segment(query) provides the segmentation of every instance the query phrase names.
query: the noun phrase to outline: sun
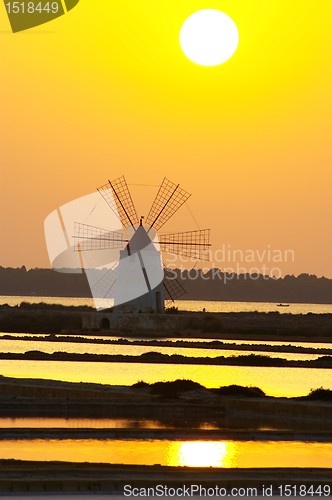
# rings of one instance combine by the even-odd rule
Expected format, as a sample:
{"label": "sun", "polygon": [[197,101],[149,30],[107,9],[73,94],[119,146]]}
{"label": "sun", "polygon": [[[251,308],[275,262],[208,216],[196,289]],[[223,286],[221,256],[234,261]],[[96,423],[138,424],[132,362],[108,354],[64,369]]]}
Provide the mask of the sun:
{"label": "sun", "polygon": [[193,62],[203,66],[214,66],[222,64],[232,57],[238,47],[239,39],[239,34],[238,29],[234,21],[226,13],[213,9],[204,9],[194,13],[186,19],[181,28],[180,33],[180,45],[185,55]]}
{"label": "sun", "polygon": [[167,464],[171,466],[188,467],[234,467],[236,463],[236,447],[233,443],[225,441],[186,441],[182,442],[174,442],[170,443],[167,454]]}

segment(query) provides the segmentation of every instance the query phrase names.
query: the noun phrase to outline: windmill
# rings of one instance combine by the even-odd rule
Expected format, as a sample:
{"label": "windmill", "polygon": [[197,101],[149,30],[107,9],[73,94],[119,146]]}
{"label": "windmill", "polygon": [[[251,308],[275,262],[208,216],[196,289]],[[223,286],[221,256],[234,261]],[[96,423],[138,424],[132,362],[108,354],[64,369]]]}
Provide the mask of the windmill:
{"label": "windmill", "polygon": [[164,178],[158,190],[147,217],[138,217],[126,180],[123,176],[98,188],[99,193],[120,221],[123,229],[115,231],[81,223],[75,223],[75,251],[84,254],[92,252],[117,250],[119,254],[118,263],[97,276],[90,285],[93,295],[105,298],[114,298],[114,307],[121,311],[132,312],[162,312],[164,308],[164,300],[175,300],[187,293],[171,271],[163,266],[162,252],[185,256],[199,260],[209,260],[210,234],[209,229],[172,233],[159,234],[160,230],[184,204],[191,195],[176,184]]}

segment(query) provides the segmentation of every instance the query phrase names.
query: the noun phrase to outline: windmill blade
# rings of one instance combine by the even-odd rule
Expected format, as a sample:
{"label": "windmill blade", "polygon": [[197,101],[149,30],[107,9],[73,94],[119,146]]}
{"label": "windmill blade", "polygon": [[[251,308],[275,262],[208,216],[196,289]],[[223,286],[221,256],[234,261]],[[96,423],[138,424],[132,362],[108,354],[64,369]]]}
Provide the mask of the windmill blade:
{"label": "windmill blade", "polygon": [[170,300],[174,301],[187,293],[183,286],[181,284],[175,276],[174,278],[174,272],[168,268],[164,268],[164,278],[163,282],[165,293],[164,291],[165,300]]}
{"label": "windmill blade", "polygon": [[114,298],[114,292],[113,288],[116,282],[117,276],[117,264],[116,264],[110,268],[96,269],[87,269],[86,273],[89,283],[91,290],[92,296],[96,299],[100,298],[105,299],[109,298],[112,299]]}
{"label": "windmill blade", "polygon": [[122,232],[116,232],[85,224],[75,222],[74,226],[75,230],[74,239],[75,243],[74,250],[75,252],[111,249],[123,248],[125,243],[129,240],[124,239]]}
{"label": "windmill blade", "polygon": [[124,228],[131,226],[135,229],[138,224],[138,218],[134,204],[127,184],[124,176],[109,182],[97,189],[99,192],[116,215],[120,220]]}
{"label": "windmill blade", "polygon": [[146,225],[149,226],[149,231],[152,227],[158,230],[172,217],[187,200],[191,195],[177,185],[170,181],[165,177],[159,189],[146,220]]}
{"label": "windmill blade", "polygon": [[161,250],[169,253],[186,256],[200,260],[210,260],[209,250],[210,246],[210,229],[205,229],[203,230],[199,230],[168,234],[161,234],[159,243]]}

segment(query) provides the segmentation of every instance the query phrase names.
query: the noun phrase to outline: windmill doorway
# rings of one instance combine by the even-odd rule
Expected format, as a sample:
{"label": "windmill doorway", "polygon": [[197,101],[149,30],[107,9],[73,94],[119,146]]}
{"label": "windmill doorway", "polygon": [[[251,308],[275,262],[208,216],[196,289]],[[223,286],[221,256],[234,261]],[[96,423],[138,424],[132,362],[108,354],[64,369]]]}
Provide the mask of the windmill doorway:
{"label": "windmill doorway", "polygon": [[108,318],[104,318],[101,320],[100,327],[103,330],[109,330],[110,328],[110,322]]}

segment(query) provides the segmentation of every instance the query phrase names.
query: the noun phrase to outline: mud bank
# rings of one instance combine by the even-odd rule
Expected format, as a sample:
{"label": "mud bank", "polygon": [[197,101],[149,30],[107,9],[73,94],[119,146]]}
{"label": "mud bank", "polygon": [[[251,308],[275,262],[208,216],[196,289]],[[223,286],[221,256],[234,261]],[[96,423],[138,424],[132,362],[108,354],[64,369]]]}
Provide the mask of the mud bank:
{"label": "mud bank", "polygon": [[283,358],[253,354],[227,357],[222,356],[212,357],[193,357],[176,354],[169,355],[157,352],[150,352],[144,353],[138,356],[134,355],[125,355],[119,354],[115,355],[105,354],[81,354],[61,352],[47,353],[39,351],[28,351],[24,353],[0,353],[0,359],[9,360],[55,361],[68,362],[94,362],[117,363],[135,363],[196,365],[231,366],[281,367],[296,368],[315,368],[332,369],[332,356],[322,356],[312,360],[287,360]]}

